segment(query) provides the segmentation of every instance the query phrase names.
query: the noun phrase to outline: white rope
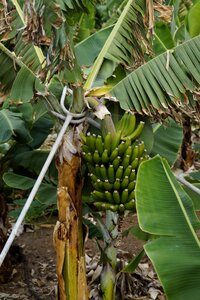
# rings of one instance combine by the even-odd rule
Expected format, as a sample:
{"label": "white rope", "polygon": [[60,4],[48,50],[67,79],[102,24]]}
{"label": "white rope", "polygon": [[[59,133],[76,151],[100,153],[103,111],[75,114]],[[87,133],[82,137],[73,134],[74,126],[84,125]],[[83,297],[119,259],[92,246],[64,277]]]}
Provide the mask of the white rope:
{"label": "white rope", "polygon": [[[40,173],[37,179],[21,212],[10,234],[9,238],[8,238],[0,255],[0,268],[11,246],[24,219],[38,190],[47,171],[59,146],[66,131],[70,123],[74,123],[77,124],[83,122],[85,119],[85,111],[84,113],[76,114],[72,113],[65,108],[64,106],[64,102],[67,90],[67,87],[65,86],[62,93],[60,104],[64,113],[66,114],[66,117],[61,115],[55,112],[52,114],[63,117],[61,118],[65,120],[63,125],[59,133],[55,142],[54,143],[45,163],[42,168]],[[80,118],[77,120],[71,120],[74,118]]]}
{"label": "white rope", "polygon": [[51,162],[59,146],[61,141],[72,118],[73,117],[69,114],[68,114],[64,123],[59,133],[55,142],[54,143],[45,163],[37,179],[29,196],[19,216],[5,245],[0,255],[0,266],[1,266],[10,248],[23,221],[38,190],[46,173]]}

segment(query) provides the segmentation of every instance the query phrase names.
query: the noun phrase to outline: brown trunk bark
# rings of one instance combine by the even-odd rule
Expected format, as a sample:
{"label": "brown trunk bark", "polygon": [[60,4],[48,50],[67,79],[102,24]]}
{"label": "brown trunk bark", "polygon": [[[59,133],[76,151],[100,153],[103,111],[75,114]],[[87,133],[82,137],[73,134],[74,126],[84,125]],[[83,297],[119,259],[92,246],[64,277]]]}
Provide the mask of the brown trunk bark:
{"label": "brown trunk bark", "polygon": [[68,150],[68,158],[60,158],[64,147],[62,144],[57,160],[58,176],[58,221],[55,228],[54,235],[54,239],[57,255],[58,294],[58,300],[84,300],[88,299],[88,294],[86,280],[85,262],[84,243],[82,224],[82,202],[81,197],[83,182],[81,174],[81,159],[78,153],[73,156]]}
{"label": "brown trunk bark", "polygon": [[192,149],[192,142],[191,137],[192,135],[190,118],[186,116],[183,116],[183,135],[184,135],[182,144],[181,153],[181,168],[185,171],[186,171],[193,165],[194,159],[194,152]]}
{"label": "brown trunk bark", "polygon": [[[0,252],[1,252],[4,246],[7,239],[8,224],[7,213],[8,211],[6,202],[3,194],[1,195],[0,196]],[[5,283],[9,281],[11,277],[13,268],[11,262],[11,258],[9,253],[8,253],[1,267],[0,268],[0,283]]]}

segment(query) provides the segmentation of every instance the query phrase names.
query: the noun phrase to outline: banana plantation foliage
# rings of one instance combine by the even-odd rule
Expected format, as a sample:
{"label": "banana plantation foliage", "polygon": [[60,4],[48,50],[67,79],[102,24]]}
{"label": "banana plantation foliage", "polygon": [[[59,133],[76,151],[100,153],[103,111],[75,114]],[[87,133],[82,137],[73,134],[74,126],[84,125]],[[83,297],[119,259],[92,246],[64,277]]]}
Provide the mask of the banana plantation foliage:
{"label": "banana plantation foliage", "polygon": [[[57,300],[79,300],[94,299],[90,292],[90,284],[86,276],[85,243],[88,236],[96,241],[100,253],[99,264],[101,268],[97,285],[97,298],[102,300],[129,299],[128,295],[134,293],[131,285],[125,287],[126,277],[135,275],[135,270],[145,255],[150,259],[163,289],[164,297],[170,300],[198,300],[200,296],[200,244],[198,234],[200,226],[197,212],[200,208],[199,142],[200,106],[199,102],[200,64],[200,0],[175,0],[171,1],[113,0],[5,0],[0,3],[0,191],[0,250],[2,250],[8,236],[9,220],[17,218],[37,178],[68,115],[72,117],[55,157],[51,164],[24,221],[29,222],[53,213],[57,216],[53,237],[56,254],[56,268],[58,284]],[[126,264],[119,256],[119,245],[123,235],[122,228],[123,221],[127,214],[132,218],[136,215],[138,224],[135,229],[129,227],[127,231],[144,240],[144,247]],[[10,252],[0,268],[0,283],[10,280],[13,269]],[[8,201],[15,208],[8,213]]]}

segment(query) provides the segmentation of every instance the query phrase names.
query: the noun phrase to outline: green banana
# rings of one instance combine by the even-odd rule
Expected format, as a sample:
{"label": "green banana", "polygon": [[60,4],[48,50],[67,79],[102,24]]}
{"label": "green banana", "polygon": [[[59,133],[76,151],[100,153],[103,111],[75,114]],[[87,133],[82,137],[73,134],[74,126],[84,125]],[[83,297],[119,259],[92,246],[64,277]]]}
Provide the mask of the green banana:
{"label": "green banana", "polygon": [[100,158],[98,150],[95,150],[94,154],[93,155],[93,159],[96,164],[99,164],[101,162],[101,158]]}
{"label": "green banana", "polygon": [[86,136],[82,133],[84,132],[80,132],[79,135],[81,139],[85,144],[86,142]]}
{"label": "green banana", "polygon": [[136,118],[134,114],[130,113],[129,114],[129,118],[128,127],[126,131],[126,136],[128,136],[132,134],[135,129],[136,123]]}
{"label": "green banana", "polygon": [[127,188],[130,193],[135,187],[136,181],[134,181],[136,180],[132,181],[128,184]]}
{"label": "green banana", "polygon": [[108,170],[107,168],[108,177],[109,181],[113,183],[115,180],[115,171],[113,165],[109,165]]}
{"label": "green banana", "polygon": [[96,148],[96,135],[93,134],[93,135],[89,132],[88,131],[86,138],[86,144],[89,148],[91,152],[94,152]]}
{"label": "green banana", "polygon": [[126,155],[123,159],[121,165],[122,163],[122,165],[124,168],[125,169],[129,166],[130,160],[130,155]]}
{"label": "green banana", "polygon": [[121,130],[123,135],[124,135],[124,130],[126,133],[127,127],[127,117],[129,113],[126,111],[119,121],[117,122],[116,127],[115,125],[117,131],[120,130]]}
{"label": "green banana", "polygon": [[91,164],[93,164],[93,157],[91,153],[89,152],[87,153],[83,152],[83,156],[86,161],[87,162]]}
{"label": "green banana", "polygon": [[84,144],[84,145],[81,146],[82,150],[82,152],[89,153],[87,152],[91,152],[90,151],[88,146]]}
{"label": "green banana", "polygon": [[138,146],[138,156],[136,157],[140,158],[143,154],[145,147],[143,140]]}
{"label": "green banana", "polygon": [[116,171],[115,177],[121,179],[123,175],[123,170],[124,170],[123,166],[120,165]]}
{"label": "green banana", "polygon": [[112,142],[111,148],[111,152],[112,151],[117,148],[121,140],[121,135],[122,133],[120,129],[118,132],[117,130],[114,138]]}
{"label": "green banana", "polygon": [[104,149],[101,159],[103,164],[104,163],[105,164],[109,162],[110,159],[108,155],[108,150],[106,149]]}
{"label": "green banana", "polygon": [[112,190],[113,186],[109,181],[109,180],[106,179],[103,183],[103,186],[106,191],[108,191]]}
{"label": "green banana", "polygon": [[100,156],[101,156],[104,150],[104,145],[102,139],[102,138],[99,134],[96,139],[96,151],[97,149]]}
{"label": "green banana", "polygon": [[118,152],[119,156],[122,156],[124,154],[125,150],[125,143],[126,142],[122,141],[119,146],[118,148]]}
{"label": "green banana", "polygon": [[137,156],[138,158],[139,149],[138,145],[136,145],[133,149],[131,157],[131,161],[133,161]]}
{"label": "green banana", "polygon": [[[123,176],[123,177],[127,176],[131,176],[130,175],[132,171],[132,167],[130,164],[125,170]],[[130,178],[129,177],[129,179],[130,179]]]}
{"label": "green banana", "polygon": [[136,157],[131,163],[132,168],[135,169],[137,168],[139,163],[139,159]]}
{"label": "green banana", "polygon": [[124,156],[129,155],[131,157],[133,150],[132,146],[130,146],[125,150],[124,155]]}
{"label": "green banana", "polygon": [[128,136],[123,138],[124,140],[129,139],[134,140],[138,138],[141,134],[144,128],[145,123],[142,121],[141,120],[139,124],[132,134]]}
{"label": "green banana", "polygon": [[104,165],[102,164],[100,167],[100,172],[101,176],[103,179],[104,180],[108,179],[107,178],[107,171]]}
{"label": "green banana", "polygon": [[130,211],[135,210],[135,200],[134,199],[126,203],[125,202],[125,206],[124,204],[126,210],[132,210]]}
{"label": "green banana", "polygon": [[132,192],[130,192],[128,198],[128,202],[135,199],[135,190],[132,190]]}
{"label": "green banana", "polygon": [[111,152],[111,148],[112,140],[111,133],[110,132],[105,136],[104,141],[104,149],[107,149],[108,150],[108,154],[109,156]]}
{"label": "green banana", "polygon": [[135,168],[134,170],[133,168],[129,177],[129,181],[131,182],[131,181],[135,180],[136,176]]}
{"label": "green banana", "polygon": [[120,204],[120,199],[121,201],[119,191],[118,190],[114,190],[113,193],[113,199],[116,204]]}
{"label": "green banana", "polygon": [[91,194],[94,200],[101,201],[99,202],[105,201],[105,194],[102,192],[95,190],[91,193]]}
{"label": "green banana", "polygon": [[121,213],[124,212],[125,209],[124,204],[120,204],[118,209],[120,213],[121,211]]}
{"label": "green banana", "polygon": [[92,181],[95,182],[98,180],[98,177],[92,173],[89,174],[89,175]]}
{"label": "green banana", "polygon": [[129,193],[128,189],[124,189],[122,192],[121,197],[121,203],[123,204],[127,202],[128,201],[128,197]]}
{"label": "green banana", "polygon": [[129,184],[129,177],[127,176],[125,176],[122,181],[121,184],[121,189],[125,189]]}
{"label": "green banana", "polygon": [[114,150],[113,150],[110,156],[110,162],[112,163],[114,159],[118,156],[119,152],[119,148],[118,147]]}
{"label": "green banana", "polygon": [[100,170],[101,169],[99,165],[97,164],[96,163],[94,170],[94,172],[93,172],[98,178],[102,178]]}
{"label": "green banana", "polygon": [[105,195],[106,199],[109,203],[114,203],[114,200],[112,196],[112,193],[108,192],[110,191],[105,191]]}
{"label": "green banana", "polygon": [[113,189],[118,190],[120,189],[121,183],[120,179],[118,178],[117,177],[113,185]]}
{"label": "green banana", "polygon": [[97,180],[94,184],[95,188],[99,191],[100,190],[104,190],[104,182],[99,179],[97,179]]}
{"label": "green banana", "polygon": [[119,167],[121,160],[120,156],[117,156],[113,161],[112,163],[115,170]]}

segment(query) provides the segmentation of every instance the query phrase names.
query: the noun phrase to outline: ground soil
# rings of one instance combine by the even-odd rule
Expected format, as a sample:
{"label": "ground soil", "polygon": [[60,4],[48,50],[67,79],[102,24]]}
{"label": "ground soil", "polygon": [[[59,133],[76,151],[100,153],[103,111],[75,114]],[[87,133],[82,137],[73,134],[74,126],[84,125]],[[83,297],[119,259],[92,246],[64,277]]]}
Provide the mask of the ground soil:
{"label": "ground soil", "polygon": [[[56,299],[56,293],[57,285],[55,259],[55,251],[53,245],[52,236],[54,224],[47,224],[43,223],[32,226],[24,226],[24,232],[16,239],[14,248],[15,256],[15,264],[12,278],[8,283],[0,285],[0,299],[11,300],[9,299],[32,300],[50,300]],[[120,256],[128,260],[135,256],[142,247],[143,242],[137,240],[131,235],[122,239],[119,245],[120,251]],[[126,299],[166,299],[162,296],[152,298],[144,293],[147,293],[146,284],[151,285],[151,279],[146,280],[142,275],[142,272],[137,271],[136,276],[142,283],[138,285],[138,289],[145,289],[137,292],[138,297],[133,296]],[[99,252],[95,242],[92,240],[88,240],[86,244],[86,252],[89,257],[93,257]],[[123,221],[123,230],[128,228],[134,224],[137,220],[130,216]],[[144,266],[147,266],[147,258],[143,258]],[[158,294],[161,295],[162,291]],[[101,299],[97,297],[96,299]]]}

